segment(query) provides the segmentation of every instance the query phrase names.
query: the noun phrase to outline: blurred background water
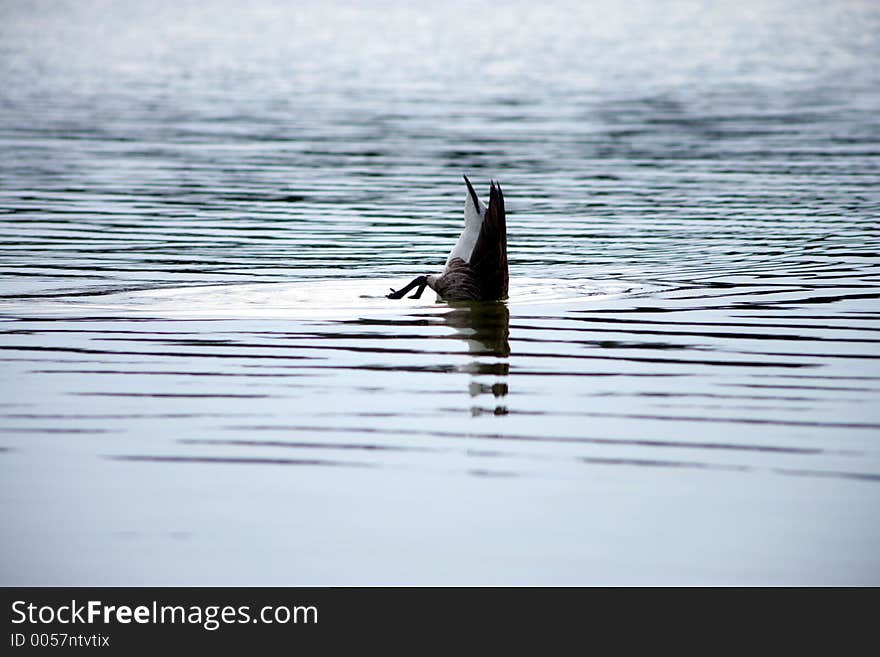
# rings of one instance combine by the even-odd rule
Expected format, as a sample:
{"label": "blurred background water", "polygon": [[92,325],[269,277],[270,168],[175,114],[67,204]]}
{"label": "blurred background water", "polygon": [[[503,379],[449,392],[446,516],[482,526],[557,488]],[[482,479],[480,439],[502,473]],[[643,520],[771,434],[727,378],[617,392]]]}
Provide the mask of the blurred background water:
{"label": "blurred background water", "polygon": [[[880,5],[870,1],[470,2],[85,2],[0,2],[0,520],[4,529],[0,583],[30,584],[880,584],[880,123]],[[462,226],[463,172],[487,195],[489,178],[500,179],[507,195],[511,292],[509,303],[451,307],[433,299],[389,301],[381,295],[417,275],[439,271]]]}

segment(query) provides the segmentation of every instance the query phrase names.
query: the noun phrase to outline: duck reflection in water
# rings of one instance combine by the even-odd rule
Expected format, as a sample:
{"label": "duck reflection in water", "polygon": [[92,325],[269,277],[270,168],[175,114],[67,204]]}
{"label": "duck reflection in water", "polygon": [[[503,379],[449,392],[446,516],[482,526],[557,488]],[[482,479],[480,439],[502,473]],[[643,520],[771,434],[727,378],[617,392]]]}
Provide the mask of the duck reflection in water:
{"label": "duck reflection in water", "polygon": [[[455,329],[458,337],[467,343],[469,353],[476,357],[493,357],[500,360],[487,362],[480,358],[475,359],[467,368],[473,379],[469,386],[469,392],[472,397],[492,394],[496,401],[494,409],[474,406],[470,409],[473,415],[491,414],[498,415],[506,415],[508,411],[507,407],[498,403],[508,394],[508,385],[505,379],[509,373],[509,312],[507,305],[501,302],[473,301],[471,302],[450,302],[451,310],[442,316],[445,324]],[[497,379],[491,384],[481,382],[491,375]]]}

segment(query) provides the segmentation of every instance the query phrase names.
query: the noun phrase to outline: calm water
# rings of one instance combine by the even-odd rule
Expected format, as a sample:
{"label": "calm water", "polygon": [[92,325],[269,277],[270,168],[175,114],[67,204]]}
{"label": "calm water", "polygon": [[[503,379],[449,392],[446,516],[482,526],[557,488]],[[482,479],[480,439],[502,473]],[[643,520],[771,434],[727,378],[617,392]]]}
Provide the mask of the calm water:
{"label": "calm water", "polygon": [[[880,584],[880,5],[870,2],[751,2],[452,3],[416,9],[401,3],[21,2],[0,3],[0,522],[3,528],[0,584]],[[418,275],[439,270],[462,225],[463,172],[487,195],[489,177],[502,180],[507,197],[511,278],[510,302],[452,307],[432,299],[389,301],[382,294]]]}

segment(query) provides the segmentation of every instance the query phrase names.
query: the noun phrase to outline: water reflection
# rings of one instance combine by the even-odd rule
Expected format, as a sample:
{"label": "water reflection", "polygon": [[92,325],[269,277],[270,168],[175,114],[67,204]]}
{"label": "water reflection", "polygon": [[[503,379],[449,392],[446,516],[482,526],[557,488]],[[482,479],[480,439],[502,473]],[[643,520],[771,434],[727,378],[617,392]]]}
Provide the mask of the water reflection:
{"label": "water reflection", "polygon": [[[507,407],[499,403],[508,393],[508,384],[506,380],[509,373],[509,364],[507,360],[510,355],[509,334],[509,310],[506,304],[501,302],[458,302],[449,304],[452,309],[442,316],[444,323],[455,329],[458,335],[467,343],[469,352],[476,357],[468,368],[472,378],[468,388],[471,397],[478,397],[482,395],[492,395],[495,399],[495,407],[472,406],[471,411],[473,415],[489,414],[504,415],[508,413]],[[484,383],[479,377],[493,376],[497,379],[491,383]],[[502,360],[484,362],[481,358],[487,356]]]}

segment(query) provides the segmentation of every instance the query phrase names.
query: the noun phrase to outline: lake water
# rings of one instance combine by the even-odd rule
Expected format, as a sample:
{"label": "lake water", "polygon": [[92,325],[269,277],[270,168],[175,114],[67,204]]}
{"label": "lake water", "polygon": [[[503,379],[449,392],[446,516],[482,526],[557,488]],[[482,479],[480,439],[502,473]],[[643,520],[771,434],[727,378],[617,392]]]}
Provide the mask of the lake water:
{"label": "lake water", "polygon": [[[2,584],[316,584],[880,584],[880,4],[869,2],[453,2],[436,5],[324,2],[4,2],[0,7],[0,505]],[[464,173],[486,197],[489,179],[501,179],[507,198],[511,297],[507,303],[463,305],[383,298],[388,289],[441,268],[462,226]]]}

